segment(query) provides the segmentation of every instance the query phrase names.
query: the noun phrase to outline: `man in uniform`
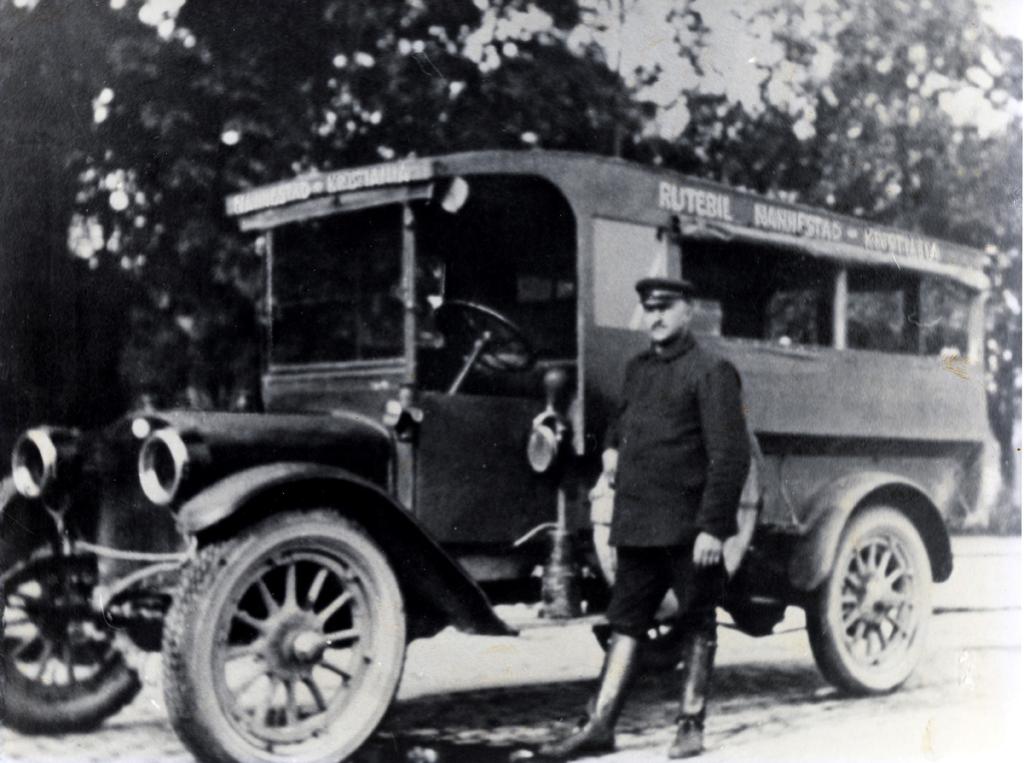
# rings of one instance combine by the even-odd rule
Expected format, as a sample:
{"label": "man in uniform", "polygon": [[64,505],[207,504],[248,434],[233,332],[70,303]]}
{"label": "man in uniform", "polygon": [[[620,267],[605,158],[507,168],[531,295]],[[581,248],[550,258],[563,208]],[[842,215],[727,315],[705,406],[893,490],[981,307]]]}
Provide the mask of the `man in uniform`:
{"label": "man in uniform", "polygon": [[551,758],[567,758],[614,749],[614,727],[636,668],[638,649],[666,592],[671,588],[679,601],[678,624],[682,637],[683,674],[677,733],[668,757],[681,759],[702,753],[705,708],[716,643],[716,608],[722,597],[725,581],[722,553],[724,541],[736,532],[736,511],[751,457],[738,373],[728,361],[698,346],[690,333],[693,287],[688,281],[670,278],[646,278],[636,283],[651,347],[628,362],[618,415],[609,428],[603,459],[605,475],[616,489],[610,541],[617,551],[617,571],[607,615],[612,632],[598,686],[587,720],[565,739],[542,747],[540,753]]}

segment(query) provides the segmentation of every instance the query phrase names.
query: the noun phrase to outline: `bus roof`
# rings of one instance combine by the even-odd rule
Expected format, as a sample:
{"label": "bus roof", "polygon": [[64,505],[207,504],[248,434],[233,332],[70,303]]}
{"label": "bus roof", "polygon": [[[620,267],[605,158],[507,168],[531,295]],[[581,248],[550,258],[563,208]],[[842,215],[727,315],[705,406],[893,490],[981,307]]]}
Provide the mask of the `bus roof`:
{"label": "bus roof", "polygon": [[[603,156],[566,152],[535,150],[521,151],[491,150],[412,159],[306,175],[233,194],[226,199],[226,214],[240,217],[244,228],[260,228],[280,224],[283,210],[398,187],[429,184],[432,180],[461,175],[499,174],[536,175],[548,179],[562,191],[577,214],[622,219],[676,228],[684,237],[742,241],[855,263],[916,270],[952,278],[980,291],[989,286],[985,269],[990,257],[980,251],[946,241],[799,204],[794,204],[667,170]],[[301,219],[301,215],[290,214],[287,219]]]}

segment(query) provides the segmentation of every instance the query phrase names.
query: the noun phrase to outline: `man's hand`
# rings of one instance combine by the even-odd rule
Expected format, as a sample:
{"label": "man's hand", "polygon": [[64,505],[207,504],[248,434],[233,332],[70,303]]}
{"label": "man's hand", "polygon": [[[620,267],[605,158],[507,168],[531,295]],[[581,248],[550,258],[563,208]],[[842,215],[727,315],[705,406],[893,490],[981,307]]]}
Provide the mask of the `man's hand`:
{"label": "man's hand", "polygon": [[614,488],[618,461],[618,449],[610,448],[603,451],[602,458],[603,473],[610,487]]}
{"label": "man's hand", "polygon": [[706,532],[701,532],[697,537],[694,545],[693,554],[693,561],[696,566],[701,567],[709,567],[719,563],[722,558],[723,541],[712,535]]}

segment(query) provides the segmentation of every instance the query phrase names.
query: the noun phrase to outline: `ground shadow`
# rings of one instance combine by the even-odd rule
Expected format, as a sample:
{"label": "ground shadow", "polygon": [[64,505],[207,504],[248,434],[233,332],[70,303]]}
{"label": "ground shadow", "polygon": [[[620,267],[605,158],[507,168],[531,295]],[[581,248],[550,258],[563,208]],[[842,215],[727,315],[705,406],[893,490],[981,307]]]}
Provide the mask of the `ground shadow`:
{"label": "ground shadow", "polygon": [[[358,758],[359,763],[462,761],[468,762],[507,760],[519,750],[533,748],[567,730],[583,713],[595,683],[587,680],[459,692],[423,697],[397,703],[379,733]],[[828,695],[826,685],[814,666],[797,661],[779,664],[734,664],[721,667],[715,672],[715,688],[711,711],[719,726],[724,722],[742,728],[747,724],[744,718],[759,707],[816,702],[816,697]],[[618,729],[622,735],[641,734],[653,728],[671,729],[676,715],[680,680],[678,671],[666,671],[660,674],[643,676],[635,686]]]}

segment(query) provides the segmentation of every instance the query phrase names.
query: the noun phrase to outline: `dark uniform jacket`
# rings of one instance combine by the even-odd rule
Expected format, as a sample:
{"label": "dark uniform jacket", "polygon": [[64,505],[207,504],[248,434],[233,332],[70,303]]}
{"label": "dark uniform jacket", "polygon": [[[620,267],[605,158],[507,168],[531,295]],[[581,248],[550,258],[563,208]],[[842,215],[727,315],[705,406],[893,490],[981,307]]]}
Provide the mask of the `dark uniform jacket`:
{"label": "dark uniform jacket", "polygon": [[741,386],[737,370],[726,360],[698,346],[689,332],[680,336],[659,355],[652,348],[633,358],[627,366],[619,411],[606,436],[606,447],[619,449],[610,543],[615,546],[666,546],[679,544],[703,530],[723,540],[736,532],[736,508],[749,468],[751,454],[741,399]]}

